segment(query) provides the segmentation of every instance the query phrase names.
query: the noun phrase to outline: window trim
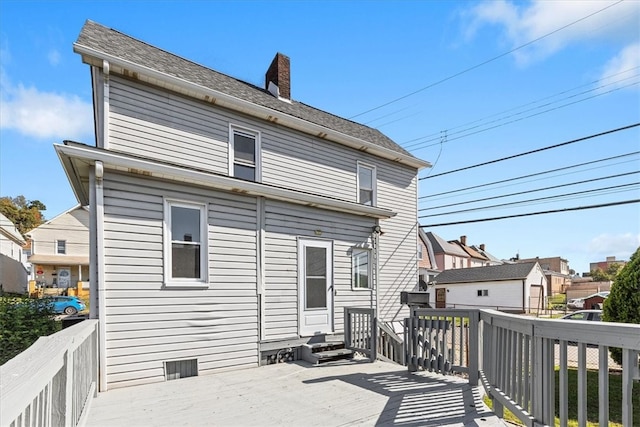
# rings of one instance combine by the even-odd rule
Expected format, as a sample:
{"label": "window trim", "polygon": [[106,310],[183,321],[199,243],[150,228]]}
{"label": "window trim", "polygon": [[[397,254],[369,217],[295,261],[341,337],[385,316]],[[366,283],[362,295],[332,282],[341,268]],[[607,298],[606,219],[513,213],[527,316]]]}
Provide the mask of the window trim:
{"label": "window trim", "polygon": [[[163,243],[164,287],[171,287],[198,288],[209,288],[208,250],[209,249],[208,234],[208,206],[206,202],[202,202],[169,198],[164,198],[163,227]],[[175,206],[179,207],[199,210],[200,220],[200,273],[201,277],[197,279],[183,278],[172,278],[172,255],[171,216],[171,208]]]}
{"label": "window trim", "polygon": [[356,199],[358,204],[363,204],[360,199],[360,192],[361,188],[360,181],[360,172],[361,168],[370,169],[372,173],[372,188],[370,189],[372,192],[372,200],[371,207],[377,207],[377,173],[376,166],[362,161],[357,161],[356,186],[356,192],[357,190]]}
{"label": "window trim", "polygon": [[[351,253],[351,289],[354,291],[372,291],[373,288],[372,283],[372,251],[367,248],[352,248]],[[354,271],[356,255],[366,253],[367,255],[367,269],[368,285],[367,287],[357,286],[355,285]]]}
{"label": "window trim", "polygon": [[[233,124],[229,124],[228,149],[228,175],[231,177],[235,177],[234,172],[235,158],[234,135],[237,133],[254,138],[255,142],[254,162],[255,178],[254,182],[262,182],[261,163],[261,132],[241,126]],[[242,162],[238,162],[238,164],[243,164]],[[246,166],[251,166],[247,164]]]}
{"label": "window trim", "polygon": [[[66,255],[67,253],[66,249],[67,247],[66,242],[67,244],[67,240],[60,239],[56,239],[56,243],[55,252],[56,255]],[[64,249],[61,253],[60,250],[60,243],[62,243],[64,247],[62,248]]]}

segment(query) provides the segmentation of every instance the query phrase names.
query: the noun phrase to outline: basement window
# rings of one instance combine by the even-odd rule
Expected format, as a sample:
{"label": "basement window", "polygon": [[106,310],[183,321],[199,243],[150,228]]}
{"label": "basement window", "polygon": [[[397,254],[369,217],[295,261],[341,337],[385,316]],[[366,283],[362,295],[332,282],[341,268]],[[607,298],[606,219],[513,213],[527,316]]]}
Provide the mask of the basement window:
{"label": "basement window", "polygon": [[165,377],[167,381],[172,380],[189,377],[198,376],[198,368],[197,359],[190,359],[188,360],[168,361],[164,362],[165,372]]}

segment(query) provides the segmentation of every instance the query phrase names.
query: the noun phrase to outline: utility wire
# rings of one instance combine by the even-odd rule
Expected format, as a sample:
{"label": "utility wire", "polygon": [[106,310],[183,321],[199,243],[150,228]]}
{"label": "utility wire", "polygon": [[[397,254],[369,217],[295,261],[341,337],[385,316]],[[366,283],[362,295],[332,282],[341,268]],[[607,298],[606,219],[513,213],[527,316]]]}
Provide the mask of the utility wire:
{"label": "utility wire", "polygon": [[599,133],[557,144],[509,156],[473,165],[437,174],[419,178],[419,180],[430,179],[436,177],[458,172],[478,167],[496,163],[507,160],[544,151],[551,149],[560,147],[598,137],[629,129],[640,126],[640,122],[637,123]]}
{"label": "utility wire", "polygon": [[474,203],[519,195],[542,191],[587,183],[631,175],[640,173],[640,171],[633,171],[619,174],[579,181],[566,184],[562,184],[536,189],[523,191],[502,195],[494,196],[468,201],[454,203],[435,207],[422,208],[418,211],[422,211],[434,209],[438,209],[465,204]]}
{"label": "utility wire", "polygon": [[478,219],[436,224],[420,225],[420,228],[438,227],[441,226],[457,225],[490,221],[523,217],[555,213],[575,211],[608,207],[636,203],[640,202],[640,199],[629,200],[602,204],[575,207],[553,210],[526,213],[506,216],[487,218]]}
{"label": "utility wire", "polygon": [[[592,85],[612,78],[640,68],[640,66],[636,66],[624,70],[576,87],[569,89],[517,106],[462,124],[449,128],[445,131],[451,132],[450,131],[475,124],[499,116],[533,105],[537,104],[542,102]],[[440,135],[443,131],[439,131],[420,137],[405,141],[399,145],[404,146],[426,138],[429,138],[433,137],[432,140],[437,140],[435,137]],[[409,108],[411,107],[406,107],[388,115],[391,115]],[[607,86],[606,84],[598,88],[582,92],[585,93]],[[568,99],[574,96],[573,94],[572,96],[566,97],[554,102],[559,102],[564,99]],[[382,116],[378,118],[365,123],[363,124],[367,124],[386,116]],[[619,83],[623,80],[627,80],[628,78],[624,79],[615,81],[613,84]],[[637,73],[629,78],[638,77]],[[532,108],[524,111],[529,111],[536,108]],[[430,142],[431,140],[422,142]],[[553,102],[545,104],[548,105]]]}
{"label": "utility wire", "polygon": [[[531,199],[499,204],[479,207],[441,213],[425,215],[420,216],[420,218],[424,218],[431,217],[449,215],[490,209],[500,207],[512,206],[520,204],[543,201],[544,200],[550,201],[554,199],[565,198],[563,197],[581,195],[609,190],[625,188],[634,186],[638,186],[640,182],[636,182],[632,183],[624,184],[614,186],[604,187],[576,192],[562,194]],[[433,209],[438,209],[442,207],[437,207]]]}
{"label": "utility wire", "polygon": [[373,108],[367,110],[353,116],[349,117],[350,120],[368,113],[379,109],[409,97],[459,76],[488,64],[528,46],[567,28],[587,19],[612,7],[622,2],[622,0],[617,2],[609,5],[599,10],[570,23],[558,28],[555,30],[534,39],[526,43],[508,51],[452,75],[430,84],[422,88]]}
{"label": "utility wire", "polygon": [[526,175],[492,182],[444,192],[427,195],[418,197],[419,200],[443,195],[450,195],[450,194],[464,191],[493,185],[522,179],[565,170],[579,167],[620,158],[640,154],[640,151],[638,151],[629,153],[611,157],[563,167]]}
{"label": "utility wire", "polygon": [[[453,141],[501,127],[550,112],[554,111],[601,96],[608,95],[619,90],[640,84],[639,80],[626,85],[617,87],[608,91],[595,94],[591,96],[580,99],[530,114],[522,117],[517,117],[528,112],[537,110],[563,100],[549,103],[501,118],[490,121],[484,124],[479,124],[475,126],[457,131],[451,134],[463,134],[449,139],[449,141]],[[438,144],[438,143],[423,145],[429,142],[436,141],[438,138],[432,137],[429,139],[402,146],[408,150],[412,150],[428,148]],[[516,117],[512,120],[504,121],[512,117]],[[492,126],[487,126],[493,123],[499,123]],[[565,99],[574,98],[576,95]],[[601,87],[595,89],[593,90],[601,89]],[[401,120],[397,118],[395,121]],[[479,130],[473,130],[480,128]]]}

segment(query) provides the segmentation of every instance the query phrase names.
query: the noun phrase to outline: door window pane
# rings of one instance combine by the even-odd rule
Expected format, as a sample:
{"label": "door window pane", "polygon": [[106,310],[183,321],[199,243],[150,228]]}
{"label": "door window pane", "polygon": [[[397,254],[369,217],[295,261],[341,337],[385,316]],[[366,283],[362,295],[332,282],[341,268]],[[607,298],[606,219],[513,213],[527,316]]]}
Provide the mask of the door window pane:
{"label": "door window pane", "polygon": [[326,278],[309,278],[309,276],[306,280],[306,308],[310,309],[315,308],[326,308],[327,304],[327,299]]}
{"label": "door window pane", "polygon": [[326,249],[319,247],[306,247],[306,273],[307,277],[316,276],[322,277],[326,276]]}

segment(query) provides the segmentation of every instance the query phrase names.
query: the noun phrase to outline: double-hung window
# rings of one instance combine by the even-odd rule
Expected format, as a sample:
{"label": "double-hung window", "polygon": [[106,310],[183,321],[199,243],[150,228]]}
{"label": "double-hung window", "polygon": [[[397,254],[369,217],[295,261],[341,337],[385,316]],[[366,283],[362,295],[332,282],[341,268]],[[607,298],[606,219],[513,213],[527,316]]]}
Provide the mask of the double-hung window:
{"label": "double-hung window", "polygon": [[358,203],[370,206],[376,206],[376,168],[373,166],[358,162],[357,169]]}
{"label": "double-hung window", "polygon": [[66,240],[57,240],[56,243],[56,254],[66,254]]}
{"label": "double-hung window", "polygon": [[370,251],[366,249],[352,249],[352,289],[371,289],[371,272]]}
{"label": "double-hung window", "polygon": [[260,134],[259,132],[238,128],[234,126],[230,126],[229,143],[229,175],[235,177],[252,181],[260,181]]}
{"label": "double-hung window", "polygon": [[165,210],[164,214],[165,222],[165,283],[170,286],[174,285],[195,286],[206,286],[208,281],[207,266],[207,212],[205,204],[180,201],[165,200]]}

